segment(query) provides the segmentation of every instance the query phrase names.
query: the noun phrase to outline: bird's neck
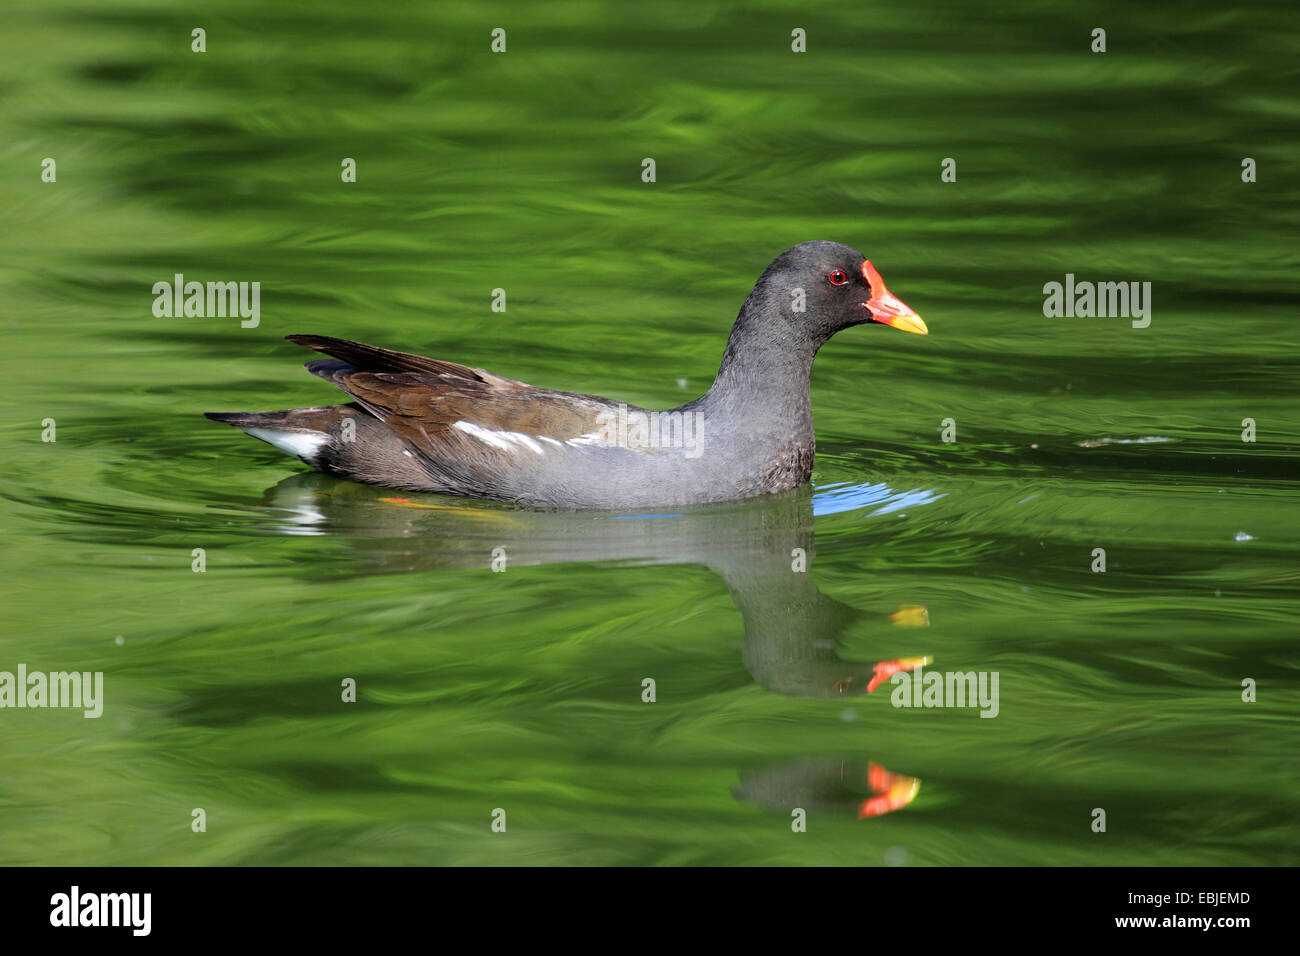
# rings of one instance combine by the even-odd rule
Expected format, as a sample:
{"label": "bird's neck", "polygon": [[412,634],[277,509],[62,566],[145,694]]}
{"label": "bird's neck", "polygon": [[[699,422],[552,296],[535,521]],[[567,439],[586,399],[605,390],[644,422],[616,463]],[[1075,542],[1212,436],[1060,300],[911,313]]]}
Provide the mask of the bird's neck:
{"label": "bird's neck", "polygon": [[772,308],[757,288],[746,302],[734,326],[712,387],[696,405],[719,426],[735,430],[742,438],[769,446],[806,446],[811,454],[813,435],[810,394],[810,372],[818,347],[804,338],[788,318]]}

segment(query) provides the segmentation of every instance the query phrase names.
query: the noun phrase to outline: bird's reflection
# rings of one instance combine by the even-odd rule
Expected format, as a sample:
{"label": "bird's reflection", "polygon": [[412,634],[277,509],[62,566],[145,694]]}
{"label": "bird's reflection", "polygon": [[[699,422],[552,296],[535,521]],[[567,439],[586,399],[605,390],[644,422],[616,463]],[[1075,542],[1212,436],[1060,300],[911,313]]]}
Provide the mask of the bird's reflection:
{"label": "bird's reflection", "polygon": [[[346,540],[368,573],[490,567],[495,558],[511,567],[579,562],[615,562],[623,564],[701,564],[721,575],[744,622],[743,664],[756,682],[769,691],[802,698],[835,698],[868,694],[891,675],[929,661],[921,656],[876,662],[855,662],[841,657],[842,636],[852,627],[923,627],[929,624],[927,609],[914,604],[889,611],[861,611],[821,593],[810,572],[815,552],[813,497],[807,486],[759,499],[653,515],[527,510],[436,496],[407,496],[385,489],[339,481],[314,473],[291,476],[267,491],[262,504],[278,517],[282,534],[328,534]],[[906,805],[913,779],[878,769],[874,781],[890,780],[883,790],[873,787],[870,767],[854,773],[869,796],[859,796],[855,805],[876,807],[867,817]],[[783,772],[803,786],[828,767],[842,767],[842,762],[830,761],[757,776],[754,793],[768,792]]]}
{"label": "bird's reflection", "polygon": [[828,758],[807,758],[742,773],[733,793],[737,798],[776,812],[790,813],[801,810],[808,814],[855,815],[860,819],[878,816],[906,807],[915,797],[921,784],[917,778],[891,772],[874,762]]}
{"label": "bird's reflection", "polygon": [[489,568],[495,554],[510,567],[580,562],[615,562],[627,564],[702,564],[720,574],[744,622],[743,665],[762,688],[785,695],[808,698],[848,697],[866,693],[890,675],[926,662],[920,657],[870,663],[847,661],[840,654],[841,636],[853,626],[924,627],[929,623],[925,607],[907,606],[883,613],[856,609],[822,593],[810,573],[815,551],[812,493],[805,487],[759,499],[662,515],[614,514],[513,509],[431,495],[408,497],[383,489],[334,480],[321,475],[305,474],[288,478],[267,491],[264,504],[285,517],[284,533],[338,535],[347,539],[370,572],[426,571],[441,568]]}

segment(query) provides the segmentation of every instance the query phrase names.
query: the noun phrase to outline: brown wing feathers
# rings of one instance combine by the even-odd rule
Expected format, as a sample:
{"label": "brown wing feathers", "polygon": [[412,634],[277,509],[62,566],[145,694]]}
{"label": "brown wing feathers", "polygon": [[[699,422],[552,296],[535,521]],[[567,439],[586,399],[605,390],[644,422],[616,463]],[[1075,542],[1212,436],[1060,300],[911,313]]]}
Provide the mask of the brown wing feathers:
{"label": "brown wing feathers", "polygon": [[326,336],[299,334],[286,336],[286,340],[333,356],[346,362],[361,371],[420,372],[484,381],[482,377],[474,370],[465,366],[408,353],[404,353],[353,341]]}
{"label": "brown wing feathers", "polygon": [[462,365],[327,336],[291,335],[286,339],[335,357],[308,363],[307,369],[339,387],[403,438],[427,452],[451,438],[445,431],[460,420],[494,430],[544,436],[562,440],[593,432],[599,426],[597,416],[607,405],[585,396],[537,388]]}

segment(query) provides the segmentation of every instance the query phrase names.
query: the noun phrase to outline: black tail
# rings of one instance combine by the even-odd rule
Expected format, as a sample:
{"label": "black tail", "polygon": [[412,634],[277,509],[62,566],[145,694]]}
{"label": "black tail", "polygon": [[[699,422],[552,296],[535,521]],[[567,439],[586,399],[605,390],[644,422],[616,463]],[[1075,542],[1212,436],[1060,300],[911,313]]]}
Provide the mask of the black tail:
{"label": "black tail", "polygon": [[361,407],[354,403],[320,406],[261,412],[204,412],[206,418],[242,428],[267,428],[288,429],[319,432],[331,432],[336,430],[341,420],[358,414],[367,415]]}

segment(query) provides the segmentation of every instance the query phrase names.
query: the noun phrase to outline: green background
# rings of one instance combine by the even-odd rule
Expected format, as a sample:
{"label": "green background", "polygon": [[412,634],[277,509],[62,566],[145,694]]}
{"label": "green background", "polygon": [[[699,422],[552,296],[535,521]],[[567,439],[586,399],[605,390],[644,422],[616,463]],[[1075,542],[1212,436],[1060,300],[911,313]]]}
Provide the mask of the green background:
{"label": "green background", "polygon": [[[7,3],[0,41],[0,326],[3,330],[0,670],[104,670],[107,701],[101,720],[62,710],[0,710],[0,864],[54,864],[1279,864],[1299,861],[1297,742],[1298,164],[1300,38],[1295,4],[890,4],[169,2]],[[535,513],[430,497],[395,505],[385,492],[302,475],[304,467],[200,413],[330,403],[338,394],[297,367],[311,356],[280,339],[290,332],[330,333],[462,362],[526,381],[664,409],[706,389],[739,305],[770,258],[807,238],[859,247],[931,328],[926,339],[863,326],[826,346],[812,376],[818,448],[813,492],[656,518]],[[860,686],[873,661],[926,653],[940,670],[1000,672],[1001,712],[897,709]],[[1043,283],[1077,278],[1153,283],[1153,323],[1043,317]],[[262,282],[262,322],[152,316],[153,282],[187,279]],[[856,820],[867,760],[922,781],[915,802],[890,816]],[[886,615],[913,604],[928,608],[929,628],[894,626]],[[816,551],[807,577],[780,570],[792,546]],[[790,805],[809,810],[808,832],[791,833]],[[842,698],[829,689],[837,671],[859,675]],[[359,702],[339,702],[341,678],[358,680]],[[494,547],[513,557],[504,575],[487,568]],[[1092,28],[1107,29],[1108,52],[1090,53]],[[1241,182],[1242,157],[1258,161],[1258,183]],[[358,182],[340,182],[342,158],[357,159]],[[807,54],[790,52],[792,28],[807,30]],[[494,27],[507,29],[507,53],[489,52]],[[207,53],[190,52],[192,28],[207,30]],[[42,158],[57,159],[57,183],[40,181]],[[657,160],[657,183],[641,182],[642,158]],[[957,182],[940,182],[943,158],[957,159]],[[1092,808],[1107,810],[1107,833],[1091,832]],[[1241,702],[1242,679],[1258,681],[1258,702]],[[488,829],[496,807],[508,811],[507,833]],[[207,833],[190,831],[194,807],[207,810]],[[41,442],[42,419],[57,420],[57,443]],[[1096,547],[1107,549],[1107,573],[1089,571]],[[206,549],[207,572],[191,572],[192,548]]]}

